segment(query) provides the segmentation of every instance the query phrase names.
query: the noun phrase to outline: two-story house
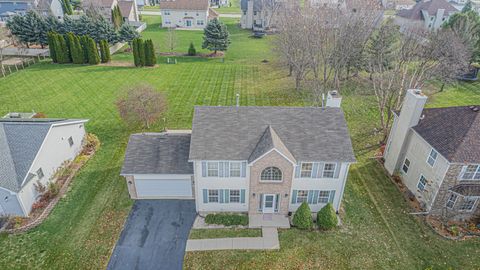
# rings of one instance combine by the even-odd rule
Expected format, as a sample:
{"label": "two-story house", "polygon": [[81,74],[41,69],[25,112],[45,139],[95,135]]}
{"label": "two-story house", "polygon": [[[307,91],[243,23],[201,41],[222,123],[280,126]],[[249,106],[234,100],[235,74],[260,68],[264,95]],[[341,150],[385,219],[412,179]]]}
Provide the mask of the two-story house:
{"label": "two-story house", "polygon": [[398,174],[412,194],[417,198],[426,213],[458,220],[463,219],[468,219],[480,213],[480,208],[477,207],[480,196],[480,114],[478,105],[441,108],[423,108],[428,98],[419,90],[408,90],[401,111],[395,113],[395,119],[387,143],[384,155],[385,161],[385,167],[390,174]]}
{"label": "two-story house", "polygon": [[254,31],[262,31],[274,27],[276,18],[281,8],[285,7],[286,1],[282,0],[241,0],[240,5],[242,12],[240,21],[240,25],[242,29],[250,29]]}
{"label": "two-story house", "polygon": [[36,10],[40,14],[45,16],[52,15],[59,19],[63,18],[64,14],[61,2],[60,0],[0,0],[0,21],[7,21],[11,17],[15,15],[24,15],[30,10]]}
{"label": "two-story house", "polygon": [[33,115],[22,113],[14,113],[0,119],[0,215],[28,216],[34,204],[41,194],[36,186],[39,182],[46,187],[49,182],[56,180],[53,177],[59,168],[67,161],[72,160],[81,152],[85,135],[85,123],[89,120],[83,119],[57,119],[35,118],[25,118]]}
{"label": "two-story house", "polygon": [[182,28],[203,29],[207,25],[208,21],[219,17],[218,13],[212,8],[210,6],[210,0],[176,0],[174,1],[161,1],[159,3],[162,19],[162,27],[171,28]]}
{"label": "two-story house", "polygon": [[82,5],[83,11],[94,10],[104,17],[106,19],[110,21],[112,20],[112,10],[117,6],[119,7],[122,17],[125,22],[136,22],[140,21],[139,17],[139,13],[138,9],[137,0],[82,0]]}
{"label": "two-story house", "polygon": [[127,148],[125,161],[121,174],[126,177],[131,198],[140,199],[144,198],[157,199],[173,198],[184,199],[195,199],[196,211],[200,213],[217,212],[242,212],[250,215],[267,213],[285,216],[297,209],[302,202],[308,202],[313,212],[317,212],[330,201],[336,210],[340,208],[349,168],[355,159],[343,111],[337,107],[318,108],[314,107],[248,107],[196,106],[194,112],[192,131],[138,134],[132,135]]}
{"label": "two-story house", "polygon": [[423,0],[418,2],[410,9],[402,9],[398,11],[395,17],[394,21],[403,29],[415,29],[436,30],[440,28],[445,22],[447,22],[451,15],[458,12],[458,11],[455,7],[445,0]]}

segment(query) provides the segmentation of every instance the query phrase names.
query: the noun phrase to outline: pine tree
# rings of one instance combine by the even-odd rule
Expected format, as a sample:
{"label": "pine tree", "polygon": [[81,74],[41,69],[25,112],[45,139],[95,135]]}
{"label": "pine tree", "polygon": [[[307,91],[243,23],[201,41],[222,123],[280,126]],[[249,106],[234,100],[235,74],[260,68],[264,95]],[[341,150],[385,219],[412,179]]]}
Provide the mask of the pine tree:
{"label": "pine tree", "polygon": [[74,38],[74,34],[72,33],[67,33],[65,37],[65,38],[67,45],[68,50],[69,62],[75,62],[73,61],[74,57],[75,51],[74,45],[75,46]]}
{"label": "pine tree", "polygon": [[193,42],[191,42],[188,50],[188,55],[191,56],[195,56],[196,54],[196,50],[194,46]]}
{"label": "pine tree", "polygon": [[216,18],[210,21],[209,21],[207,25],[204,30],[204,34],[202,48],[214,51],[215,55],[218,51],[227,51],[228,47],[231,42],[229,37],[229,33],[226,26]]}
{"label": "pine tree", "polygon": [[88,63],[89,59],[89,37],[85,35],[80,37],[80,43],[82,48],[83,54],[83,63]]}
{"label": "pine tree", "polygon": [[149,40],[146,40],[144,44],[145,48],[145,65],[148,66],[155,66],[156,62],[156,57],[153,42],[150,38]]}
{"label": "pine tree", "polygon": [[74,35],[73,36],[73,45],[71,51],[72,60],[74,64],[83,64],[84,62],[84,54],[82,46],[80,42],[80,38],[78,36]]}
{"label": "pine tree", "polygon": [[96,43],[92,38],[88,37],[88,63],[92,65],[96,65],[100,63],[100,58],[98,50]]}
{"label": "pine tree", "polygon": [[132,42],[132,48],[134,59],[134,64],[137,68],[138,67],[140,66],[139,49],[138,51],[139,42],[139,38],[134,38]]}
{"label": "pine tree", "polygon": [[54,38],[55,33],[51,32],[48,32],[47,36],[48,38],[48,44],[50,55],[51,60],[52,58],[53,63],[57,63],[58,62],[55,51],[55,36]]}
{"label": "pine tree", "polygon": [[140,35],[139,34],[134,27],[128,24],[123,24],[120,28],[118,33],[119,35],[119,41],[126,42],[131,46],[132,46],[132,42],[135,38],[139,38]]}
{"label": "pine tree", "polygon": [[138,54],[140,62],[140,66],[144,66],[146,61],[145,53],[145,49],[144,42],[142,39],[138,39]]}
{"label": "pine tree", "polygon": [[100,43],[101,61],[102,63],[106,63],[110,61],[111,55],[110,57],[110,52],[108,42],[106,40],[102,40]]}
{"label": "pine tree", "polygon": [[117,33],[114,28],[113,25],[102,17],[98,18],[99,19],[94,20],[92,24],[92,28],[89,30],[88,35],[91,37],[98,43],[102,40],[106,40],[111,44],[113,44],[117,42],[119,38]]}
{"label": "pine tree", "polygon": [[61,0],[62,8],[64,13],[68,15],[73,15],[73,10],[70,0]]}
{"label": "pine tree", "polygon": [[10,20],[7,21],[7,26],[10,30],[12,34],[16,36],[19,40],[21,42],[27,45],[28,48],[30,44],[38,44],[42,46],[47,45],[48,41],[47,32],[48,34],[47,24],[44,18],[36,13],[34,10],[29,10],[24,16],[18,15],[13,16]]}
{"label": "pine tree", "polygon": [[57,34],[55,36],[55,48],[56,56],[58,60],[58,63],[62,64],[71,62],[70,61],[70,60],[67,43],[63,35]]}
{"label": "pine tree", "polygon": [[123,17],[121,13],[121,11],[118,5],[117,4],[111,12],[112,20],[115,30],[119,30],[123,23]]}

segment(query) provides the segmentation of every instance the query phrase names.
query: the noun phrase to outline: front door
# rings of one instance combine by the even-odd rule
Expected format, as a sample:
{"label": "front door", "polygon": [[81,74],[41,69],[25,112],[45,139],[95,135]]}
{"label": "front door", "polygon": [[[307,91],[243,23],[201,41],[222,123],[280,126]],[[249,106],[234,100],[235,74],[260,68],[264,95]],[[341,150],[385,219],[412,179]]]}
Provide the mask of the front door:
{"label": "front door", "polygon": [[263,203],[263,213],[274,213],[275,204],[275,200],[276,196],[273,194],[264,194]]}

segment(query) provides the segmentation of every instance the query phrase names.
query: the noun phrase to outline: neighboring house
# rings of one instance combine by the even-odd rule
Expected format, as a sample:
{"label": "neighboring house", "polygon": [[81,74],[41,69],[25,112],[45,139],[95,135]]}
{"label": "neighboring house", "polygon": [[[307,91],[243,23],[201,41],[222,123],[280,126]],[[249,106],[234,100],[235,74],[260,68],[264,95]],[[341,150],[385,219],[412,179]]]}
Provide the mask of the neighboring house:
{"label": "neighboring house", "polygon": [[136,0],[82,0],[82,8],[86,11],[92,9],[98,12],[105,18],[110,21],[112,20],[112,10],[117,6],[119,6],[123,18],[125,22],[139,22],[139,14]]}
{"label": "neighboring house", "polygon": [[447,22],[450,16],[458,12],[456,8],[446,1],[444,0],[430,0],[428,1],[421,1],[414,5],[413,8],[400,10],[397,13],[395,17],[395,22],[403,29],[419,29],[434,30],[438,29],[446,22]]}
{"label": "neighboring house", "polygon": [[427,98],[420,90],[408,90],[400,113],[395,113],[395,117],[384,155],[385,161],[385,167],[390,174],[399,174],[406,186],[417,199],[428,214],[447,217],[456,220],[467,219],[480,214],[480,209],[477,205],[480,197],[480,114],[478,105],[440,108],[424,108]]}
{"label": "neighboring house", "polygon": [[17,118],[17,114],[0,120],[0,215],[28,216],[34,203],[40,195],[35,186],[39,182],[47,186],[55,173],[66,161],[74,159],[81,150],[85,134],[84,124],[89,120],[75,119],[53,119]]}
{"label": "neighboring house", "polygon": [[387,8],[390,9],[400,10],[407,9],[411,9],[415,6],[416,2],[413,0],[391,0],[386,2]]}
{"label": "neighboring house", "polygon": [[11,17],[15,15],[23,15],[30,10],[38,10],[40,14],[47,15],[52,15],[60,19],[63,18],[64,14],[60,0],[0,0],[0,21],[6,21]]}
{"label": "neighboring house", "polygon": [[121,174],[126,177],[130,196],[135,199],[195,199],[197,213],[218,212],[243,212],[251,215],[262,214],[275,214],[286,216],[295,211],[303,201],[310,205],[312,212],[317,212],[330,201],[338,212],[340,207],[350,165],[355,159],[343,111],[339,108],[329,107],[323,108],[309,107],[305,108],[291,107],[247,107],[197,106],[194,110],[193,127],[191,134],[187,132],[178,133],[174,132],[135,134],[130,137]]}
{"label": "neighboring house", "polygon": [[175,28],[193,28],[204,29],[208,21],[218,17],[218,13],[214,9],[210,8],[210,4],[209,0],[176,0],[174,1],[160,1],[159,5],[160,7],[162,19],[162,27]]}
{"label": "neighboring house", "polygon": [[254,31],[262,31],[274,27],[275,23],[275,14],[278,10],[284,6],[285,1],[281,0],[241,0],[240,5],[242,12],[240,23],[242,29],[250,29]]}

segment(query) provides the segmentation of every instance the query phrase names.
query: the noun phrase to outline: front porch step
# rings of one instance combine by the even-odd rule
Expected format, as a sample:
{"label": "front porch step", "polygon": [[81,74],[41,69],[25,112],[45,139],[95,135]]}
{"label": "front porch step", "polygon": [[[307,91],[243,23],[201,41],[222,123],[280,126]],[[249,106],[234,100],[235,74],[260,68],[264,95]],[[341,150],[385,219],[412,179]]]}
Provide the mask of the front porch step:
{"label": "front porch step", "polygon": [[249,223],[248,227],[251,228],[290,228],[290,223],[288,217],[282,215],[276,214],[253,214],[249,215]]}

